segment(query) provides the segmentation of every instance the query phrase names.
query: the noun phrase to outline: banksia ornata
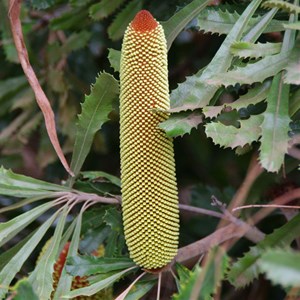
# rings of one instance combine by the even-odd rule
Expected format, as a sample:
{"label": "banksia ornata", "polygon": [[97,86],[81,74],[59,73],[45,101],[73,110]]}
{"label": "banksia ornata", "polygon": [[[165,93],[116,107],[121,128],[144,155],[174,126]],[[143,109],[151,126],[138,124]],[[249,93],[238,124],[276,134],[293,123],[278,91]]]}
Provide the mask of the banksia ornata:
{"label": "banksia ornata", "polygon": [[126,242],[132,259],[139,265],[147,269],[154,269],[163,267],[171,261],[177,253],[179,229],[178,199],[176,182],[173,143],[159,127],[159,123],[167,119],[169,115],[165,112],[170,108],[169,97],[166,42],[162,26],[158,23],[148,11],[142,10],[135,17],[128,27],[125,34],[122,47],[120,77],[121,84],[120,105],[121,180],[122,184],[122,197],[123,219]]}

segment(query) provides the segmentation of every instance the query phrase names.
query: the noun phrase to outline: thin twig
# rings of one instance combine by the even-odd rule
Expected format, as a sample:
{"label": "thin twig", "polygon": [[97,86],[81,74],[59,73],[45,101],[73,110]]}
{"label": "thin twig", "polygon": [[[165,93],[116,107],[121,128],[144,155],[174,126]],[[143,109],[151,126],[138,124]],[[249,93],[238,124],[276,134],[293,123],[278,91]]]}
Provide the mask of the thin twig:
{"label": "thin twig", "polygon": [[161,285],[162,277],[162,273],[161,271],[158,275],[158,282],[157,295],[157,299],[155,300],[160,300]]}
{"label": "thin twig", "polygon": [[270,207],[274,208],[278,208],[295,209],[300,209],[300,206],[283,205],[273,204],[254,204],[252,205],[246,205],[238,207],[237,207],[232,210],[233,212],[238,210],[252,208],[261,208],[266,207],[266,208]]}

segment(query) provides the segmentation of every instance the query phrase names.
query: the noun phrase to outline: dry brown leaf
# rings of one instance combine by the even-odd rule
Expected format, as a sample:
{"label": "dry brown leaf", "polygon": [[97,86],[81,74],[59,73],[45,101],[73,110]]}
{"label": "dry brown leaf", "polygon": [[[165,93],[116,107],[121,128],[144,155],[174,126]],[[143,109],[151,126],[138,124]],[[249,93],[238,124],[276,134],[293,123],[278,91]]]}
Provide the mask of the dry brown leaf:
{"label": "dry brown leaf", "polygon": [[17,51],[20,62],[24,72],[34,92],[36,100],[43,114],[47,131],[51,142],[60,160],[64,167],[71,176],[73,176],[73,173],[70,168],[63,153],[60,145],[58,139],[55,125],[55,121],[54,114],[49,101],[43,90],[40,85],[35,73],[30,63],[26,46],[24,40],[21,23],[19,16],[20,16],[21,0],[9,0],[9,17],[14,41]]}

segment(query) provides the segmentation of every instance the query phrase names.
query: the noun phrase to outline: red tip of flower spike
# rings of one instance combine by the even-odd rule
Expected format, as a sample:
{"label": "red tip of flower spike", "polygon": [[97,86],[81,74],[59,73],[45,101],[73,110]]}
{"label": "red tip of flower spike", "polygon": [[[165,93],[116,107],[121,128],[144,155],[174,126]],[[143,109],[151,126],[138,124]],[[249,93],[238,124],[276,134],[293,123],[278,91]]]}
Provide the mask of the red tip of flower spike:
{"label": "red tip of flower spike", "polygon": [[158,22],[155,20],[150,12],[146,10],[141,10],[141,11],[137,13],[135,17],[131,23],[132,26],[135,31],[144,32],[149,31],[154,29],[158,26]]}

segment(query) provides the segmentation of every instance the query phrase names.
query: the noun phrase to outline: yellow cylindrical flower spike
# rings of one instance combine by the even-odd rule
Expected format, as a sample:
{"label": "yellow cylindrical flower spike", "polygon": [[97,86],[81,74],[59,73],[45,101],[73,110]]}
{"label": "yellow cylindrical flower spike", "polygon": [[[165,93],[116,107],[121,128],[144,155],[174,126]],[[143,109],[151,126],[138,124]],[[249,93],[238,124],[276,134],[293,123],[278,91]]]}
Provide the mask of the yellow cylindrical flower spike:
{"label": "yellow cylindrical flower spike", "polygon": [[162,26],[158,23],[148,11],[142,10],[135,17],[126,30],[122,46],[120,76],[121,87],[120,102],[120,128],[121,162],[122,203],[125,237],[131,258],[139,265],[147,269],[155,269],[163,267],[169,263],[176,255],[178,246],[179,224],[178,196],[176,182],[173,143],[159,127],[160,122],[165,121],[168,117],[168,113],[156,111],[166,111],[170,108],[168,81],[167,58],[166,42]]}

